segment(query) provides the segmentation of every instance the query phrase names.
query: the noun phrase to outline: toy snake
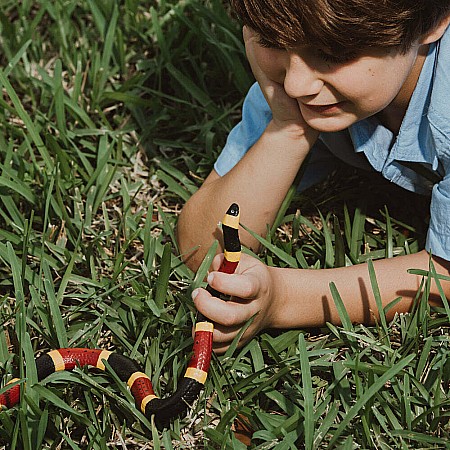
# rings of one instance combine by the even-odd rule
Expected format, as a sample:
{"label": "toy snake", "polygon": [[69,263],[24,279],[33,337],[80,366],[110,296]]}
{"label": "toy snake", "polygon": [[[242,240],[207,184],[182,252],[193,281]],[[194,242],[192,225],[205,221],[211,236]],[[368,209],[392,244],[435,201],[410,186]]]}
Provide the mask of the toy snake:
{"label": "toy snake", "polygon": [[[202,315],[198,313],[194,336],[193,353],[184,376],[180,381],[176,392],[171,396],[161,399],[155,395],[150,378],[140,370],[134,361],[120,354],[100,349],[74,348],[64,348],[51,351],[35,359],[39,382],[56,371],[71,370],[78,366],[89,366],[100,369],[105,371],[105,360],[116,373],[122,381],[127,383],[136,402],[136,406],[150,419],[153,414],[159,423],[163,423],[183,413],[197,398],[206,380],[211,360],[212,347],[213,325],[209,320]],[[219,271],[227,273],[234,273],[240,258],[241,247],[238,234],[239,218],[239,206],[233,203],[228,210],[223,220],[222,225],[224,241],[224,259]],[[0,395],[0,407],[9,408],[17,404],[20,399],[20,384],[16,384]],[[220,296],[220,293],[207,286],[207,290],[214,296]],[[19,380],[15,378],[8,383],[13,383]]]}

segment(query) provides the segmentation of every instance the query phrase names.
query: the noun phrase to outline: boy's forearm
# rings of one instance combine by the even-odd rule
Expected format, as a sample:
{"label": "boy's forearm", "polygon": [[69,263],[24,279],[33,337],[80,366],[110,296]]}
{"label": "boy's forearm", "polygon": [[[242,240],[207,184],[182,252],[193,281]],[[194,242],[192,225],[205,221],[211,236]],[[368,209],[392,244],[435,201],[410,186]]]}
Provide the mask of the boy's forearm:
{"label": "boy's forearm", "polygon": [[[340,318],[329,287],[330,283],[334,282],[352,322],[357,323],[372,324],[379,315],[370,280],[367,263],[350,267],[334,269],[311,270],[271,268],[274,283],[277,287],[271,326],[275,328],[295,328],[324,326],[326,322],[340,325]],[[392,319],[395,314],[409,311],[421,282],[421,277],[407,273],[408,269],[429,269],[429,255],[425,250],[417,254],[398,257],[373,262],[383,307],[398,297],[403,297],[388,313],[388,320]],[[439,259],[432,259],[438,273],[448,275],[448,263]],[[429,301],[433,304],[439,304],[439,292],[433,281]],[[450,282],[441,282],[447,297],[450,297]]]}
{"label": "boy's forearm", "polygon": [[[217,224],[222,218],[225,211],[232,202],[238,203],[241,209],[241,222],[257,233],[263,235],[266,231],[267,224],[271,225],[279,208],[301,165],[313,144],[316,136],[306,137],[275,130],[270,124],[258,141],[232,170],[221,178],[214,171],[199,190],[186,204],[179,218],[178,227],[178,237],[181,250],[185,257],[196,247],[199,247],[186,261],[189,266],[195,270],[197,268],[214,239],[221,237],[217,229]],[[241,229],[241,242],[248,247],[256,249],[257,241]]]}

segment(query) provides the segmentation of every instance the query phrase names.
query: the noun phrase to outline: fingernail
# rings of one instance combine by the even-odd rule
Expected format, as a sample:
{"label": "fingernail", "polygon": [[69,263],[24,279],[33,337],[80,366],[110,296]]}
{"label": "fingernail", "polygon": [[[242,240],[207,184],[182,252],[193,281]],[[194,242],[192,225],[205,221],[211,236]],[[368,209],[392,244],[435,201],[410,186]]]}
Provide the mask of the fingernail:
{"label": "fingernail", "polygon": [[207,281],[209,284],[212,283],[213,279],[214,279],[214,275],[213,273],[209,273],[207,279]]}
{"label": "fingernail", "polygon": [[199,292],[199,289],[198,288],[194,290],[191,295],[191,296],[194,301],[197,296]]}

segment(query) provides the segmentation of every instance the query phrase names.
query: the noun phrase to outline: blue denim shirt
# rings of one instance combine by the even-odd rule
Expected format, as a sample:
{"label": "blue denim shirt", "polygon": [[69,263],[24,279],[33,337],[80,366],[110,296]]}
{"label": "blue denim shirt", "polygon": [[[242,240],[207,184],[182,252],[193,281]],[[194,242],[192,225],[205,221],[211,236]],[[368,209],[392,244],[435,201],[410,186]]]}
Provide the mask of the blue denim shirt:
{"label": "blue denim shirt", "polygon": [[[439,42],[431,45],[417,84],[397,136],[381,124],[376,117],[370,117],[354,124],[347,130],[335,133],[321,133],[319,140],[335,155],[347,162],[361,168],[369,165],[383,174],[385,178],[411,191],[423,194],[431,194],[430,222],[427,236],[426,249],[435,255],[450,261],[450,27]],[[270,109],[257,83],[250,88],[244,103],[241,122],[230,132],[225,146],[216,162],[214,168],[221,177],[234,166],[260,137],[272,117]],[[408,163],[419,164],[437,179],[433,181]]]}

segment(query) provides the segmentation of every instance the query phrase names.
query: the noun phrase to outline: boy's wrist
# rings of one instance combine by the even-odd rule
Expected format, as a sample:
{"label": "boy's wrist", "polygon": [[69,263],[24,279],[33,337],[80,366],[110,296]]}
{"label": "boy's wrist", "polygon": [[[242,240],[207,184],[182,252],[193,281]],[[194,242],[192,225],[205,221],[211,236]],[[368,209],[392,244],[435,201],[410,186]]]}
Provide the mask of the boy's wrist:
{"label": "boy's wrist", "polygon": [[280,121],[272,119],[269,123],[266,129],[267,133],[275,133],[279,136],[298,145],[301,141],[305,141],[308,145],[312,146],[319,136],[319,132],[306,125],[299,124],[294,122]]}
{"label": "boy's wrist", "polygon": [[[286,166],[292,168],[297,165],[297,170],[303,162],[313,146],[316,140],[314,137],[311,138],[302,131],[294,127],[289,127],[281,129],[276,126],[277,125],[270,121],[261,137],[248,153],[249,155],[256,151],[261,155],[265,154],[268,159],[264,163],[265,169],[270,170],[272,174],[279,174],[276,168],[284,167],[283,172]],[[266,165],[269,160],[271,165]],[[260,163],[263,160],[259,159]],[[272,160],[269,158],[276,158]]]}
{"label": "boy's wrist", "polygon": [[283,269],[278,267],[268,267],[269,272],[272,284],[272,299],[267,316],[268,319],[266,324],[267,328],[283,329],[292,325],[292,315],[295,310],[295,306],[291,304],[293,299],[288,290],[289,283],[284,278],[287,269]]}
{"label": "boy's wrist", "polygon": [[271,267],[268,267],[272,283],[272,302],[269,309],[269,314],[268,327],[277,329],[298,328],[307,328],[313,326],[323,326],[325,322],[322,302],[312,301],[312,299],[323,297],[320,292],[316,292],[314,287],[311,291],[311,286],[315,286],[314,280],[310,277],[320,271],[315,270]]}

